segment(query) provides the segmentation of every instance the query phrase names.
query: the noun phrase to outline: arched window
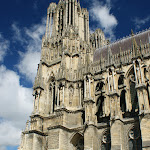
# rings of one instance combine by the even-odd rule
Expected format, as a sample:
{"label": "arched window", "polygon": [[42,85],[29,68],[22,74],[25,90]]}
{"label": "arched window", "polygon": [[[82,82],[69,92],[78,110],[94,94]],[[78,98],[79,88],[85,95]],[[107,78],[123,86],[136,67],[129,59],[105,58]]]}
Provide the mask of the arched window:
{"label": "arched window", "polygon": [[125,99],[126,95],[126,91],[124,89],[121,93],[120,98],[120,107],[122,111],[122,112],[126,112],[126,97]]}
{"label": "arched window", "polygon": [[86,16],[84,14],[84,41],[86,41],[87,37],[86,36],[87,32],[86,31],[87,25]]}
{"label": "arched window", "polygon": [[52,112],[54,112],[55,104],[56,106],[57,102],[55,99],[56,99],[55,94],[56,96],[55,87],[55,83],[54,79],[52,79],[49,87],[50,95],[50,99],[52,103]]}
{"label": "arched window", "polygon": [[84,150],[84,137],[80,134],[78,133],[74,135],[71,141],[72,144],[74,148],[74,150]]}
{"label": "arched window", "polygon": [[107,132],[103,135],[101,145],[101,150],[110,150],[111,148],[111,139],[110,132]]}
{"label": "arched window", "polygon": [[99,82],[97,85],[95,91],[96,89],[96,92],[103,90],[104,90],[104,83],[103,82]]}
{"label": "arched window", "polygon": [[129,150],[142,150],[142,146],[141,133],[139,129],[140,128],[134,128],[130,130],[129,133]]}
{"label": "arched window", "polygon": [[113,70],[109,69],[109,75],[112,75],[112,71]]}
{"label": "arched window", "polygon": [[130,93],[132,108],[132,112],[136,112],[139,111],[139,107],[138,100],[137,91],[135,85],[136,87],[136,81],[135,77],[134,68],[133,67],[130,71],[129,76],[130,83],[129,81],[130,89]]}
{"label": "arched window", "polygon": [[139,66],[139,62],[136,60],[135,64],[136,68],[136,71],[137,81],[139,85],[140,81],[141,76]]}
{"label": "arched window", "polygon": [[118,82],[118,86],[125,84],[124,83],[124,76],[122,74],[119,78]]}
{"label": "arched window", "polygon": [[64,21],[64,11],[62,6],[59,10],[58,24],[58,32],[61,33],[62,36],[63,27],[64,29],[64,23],[63,25]]}
{"label": "arched window", "polygon": [[132,112],[135,112],[139,109],[138,100],[137,92],[135,87],[135,83],[131,81],[130,82],[130,92],[131,98],[132,108]]}
{"label": "arched window", "polygon": [[98,122],[99,122],[100,117],[103,117],[104,113],[104,96],[100,96],[97,101],[97,113],[96,114]]}

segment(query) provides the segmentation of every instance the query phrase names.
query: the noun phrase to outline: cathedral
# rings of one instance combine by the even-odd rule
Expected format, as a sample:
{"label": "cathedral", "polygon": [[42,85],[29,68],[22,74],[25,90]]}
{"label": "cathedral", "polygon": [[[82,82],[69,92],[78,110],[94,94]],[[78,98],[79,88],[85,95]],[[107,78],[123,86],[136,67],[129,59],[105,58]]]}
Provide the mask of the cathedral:
{"label": "cathedral", "polygon": [[33,111],[30,117],[30,121],[27,121],[26,128],[22,133],[20,146],[17,150],[150,150],[150,29],[134,34],[132,31],[130,36],[112,43],[105,39],[104,33],[101,29],[97,29],[94,33],[90,34],[89,25],[89,14],[87,8],[81,8],[79,0],[60,0],[58,4],[54,3],[50,4],[47,10],[47,16],[46,31],[42,39],[41,56],[33,88]]}

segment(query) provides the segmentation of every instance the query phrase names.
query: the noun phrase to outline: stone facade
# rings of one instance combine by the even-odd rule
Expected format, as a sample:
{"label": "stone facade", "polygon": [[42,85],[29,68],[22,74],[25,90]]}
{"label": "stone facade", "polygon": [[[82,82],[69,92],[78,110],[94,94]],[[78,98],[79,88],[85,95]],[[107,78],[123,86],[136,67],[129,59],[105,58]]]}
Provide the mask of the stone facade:
{"label": "stone facade", "polygon": [[76,0],[60,0],[58,4],[51,3],[47,11],[47,19],[46,32],[42,40],[41,60],[39,64],[37,74],[33,88],[34,104],[34,108],[32,113],[30,122],[27,120],[26,128],[22,135],[21,145],[18,150],[111,150],[150,150],[150,63],[150,29],[134,35],[133,31],[131,36],[115,42],[111,44],[106,40],[103,31],[98,29],[92,34],[90,34],[89,27],[89,14],[87,9],[81,8],[80,3]]}

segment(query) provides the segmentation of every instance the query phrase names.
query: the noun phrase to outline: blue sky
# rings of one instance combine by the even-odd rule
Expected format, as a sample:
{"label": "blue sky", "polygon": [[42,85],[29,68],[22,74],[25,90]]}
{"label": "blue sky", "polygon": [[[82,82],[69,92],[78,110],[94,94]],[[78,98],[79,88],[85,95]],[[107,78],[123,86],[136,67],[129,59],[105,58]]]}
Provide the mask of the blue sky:
{"label": "blue sky", "polygon": [[[25,126],[25,122],[28,118],[31,113],[32,109],[32,87],[36,73],[37,68],[40,58],[41,38],[45,31],[46,16],[47,12],[47,8],[50,2],[54,2],[58,3],[58,0],[54,1],[50,0],[6,0],[4,1],[0,1],[0,46],[0,107],[0,150],[15,150],[20,141],[20,135],[21,131]],[[104,31],[107,38],[110,38],[111,41],[114,41],[130,34],[132,29],[136,32],[149,28],[150,22],[150,1],[148,0],[91,0],[89,1],[85,0],[81,0],[81,6],[87,8],[90,13],[90,31],[93,32],[96,28],[100,28]]]}

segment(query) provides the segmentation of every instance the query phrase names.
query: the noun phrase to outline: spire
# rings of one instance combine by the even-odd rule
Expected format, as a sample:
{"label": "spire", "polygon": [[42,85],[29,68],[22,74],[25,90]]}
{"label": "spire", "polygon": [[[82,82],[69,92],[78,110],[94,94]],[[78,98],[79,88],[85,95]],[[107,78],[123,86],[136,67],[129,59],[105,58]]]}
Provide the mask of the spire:
{"label": "spire", "polygon": [[132,30],[131,28],[131,32],[132,38],[134,35],[133,28]]}
{"label": "spire", "polygon": [[140,38],[140,51],[142,51],[142,42]]}
{"label": "spire", "polygon": [[132,42],[132,46],[134,53],[135,51],[135,56],[137,56],[137,55],[138,51],[137,53],[138,48],[137,43],[135,39],[133,30],[131,29]]}
{"label": "spire", "polygon": [[103,57],[102,53],[101,52],[100,59],[100,65],[102,71],[102,69]]}
{"label": "spire", "polygon": [[122,49],[120,45],[120,51],[119,56],[120,60],[120,64],[122,64],[121,54],[122,50]]}
{"label": "spire", "polygon": [[88,70],[90,62],[89,54],[89,50],[87,49],[85,58],[85,62],[86,72],[88,72]]}
{"label": "spire", "polygon": [[25,131],[29,131],[29,120],[27,120],[26,125]]}
{"label": "spire", "polygon": [[112,63],[112,52],[109,44],[108,47],[108,65],[111,65]]}
{"label": "spire", "polygon": [[141,39],[140,40],[140,47],[139,51],[140,49],[140,54],[139,54],[142,58],[142,44],[143,46]]}
{"label": "spire", "polygon": [[42,64],[40,61],[40,64],[38,66],[37,75],[35,79],[34,86],[33,84],[33,89],[40,88],[44,89],[44,84],[42,74]]}

